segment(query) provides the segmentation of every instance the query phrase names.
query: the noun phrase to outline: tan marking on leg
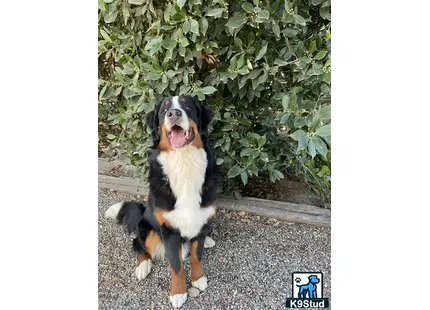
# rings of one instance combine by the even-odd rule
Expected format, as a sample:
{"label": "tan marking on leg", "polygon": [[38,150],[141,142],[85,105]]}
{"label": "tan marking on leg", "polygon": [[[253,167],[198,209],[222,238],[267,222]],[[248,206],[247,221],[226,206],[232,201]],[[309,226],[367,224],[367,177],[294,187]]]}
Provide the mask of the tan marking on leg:
{"label": "tan marking on leg", "polygon": [[157,246],[158,245],[161,243],[161,240],[158,234],[153,230],[151,230],[147,237],[145,241],[145,246],[150,255],[152,256],[153,253]]}
{"label": "tan marking on leg", "polygon": [[186,280],[184,268],[181,255],[181,249],[178,254],[181,262],[181,267],[178,273],[171,267],[170,269],[171,271],[171,285],[170,296],[172,296],[178,294],[182,294],[186,293]]}
{"label": "tan marking on leg", "polygon": [[151,259],[151,257],[149,253],[143,253],[145,254],[140,254],[139,253],[138,258],[140,264],[141,262],[146,260]]}
{"label": "tan marking on leg", "polygon": [[194,139],[192,143],[190,144],[192,145],[199,149],[204,148],[204,146],[199,132],[198,129],[197,125],[190,119],[189,122],[190,122],[190,126],[192,129],[194,133]]}
{"label": "tan marking on leg", "polygon": [[195,281],[199,279],[204,276],[203,266],[200,260],[198,259],[197,254],[198,240],[191,242],[190,254],[191,254],[190,260],[191,270],[191,281]]}

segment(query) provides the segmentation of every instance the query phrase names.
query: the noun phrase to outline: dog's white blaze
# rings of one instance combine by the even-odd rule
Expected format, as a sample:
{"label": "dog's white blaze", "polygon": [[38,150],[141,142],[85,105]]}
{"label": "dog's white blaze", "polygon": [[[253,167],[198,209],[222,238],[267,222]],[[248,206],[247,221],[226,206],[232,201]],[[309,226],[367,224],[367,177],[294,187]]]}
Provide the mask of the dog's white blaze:
{"label": "dog's white blaze", "polygon": [[163,215],[171,224],[175,228],[179,229],[183,237],[192,238],[196,236],[200,231],[202,227],[215,212],[215,207],[200,208],[201,198],[201,189],[204,182],[207,163],[206,152],[191,145],[182,148],[160,153],[158,157],[158,161],[162,166],[164,172],[168,177],[170,186],[176,198],[175,209]]}
{"label": "dog's white blaze", "polygon": [[180,105],[178,96],[174,96],[172,100],[172,104],[171,108],[180,110],[182,113],[182,115],[177,122],[173,123],[168,119],[167,114],[165,116],[165,123],[168,131],[172,130],[171,129],[175,124],[179,126],[186,131],[189,130],[190,126],[188,117],[186,113],[186,111],[184,111]]}

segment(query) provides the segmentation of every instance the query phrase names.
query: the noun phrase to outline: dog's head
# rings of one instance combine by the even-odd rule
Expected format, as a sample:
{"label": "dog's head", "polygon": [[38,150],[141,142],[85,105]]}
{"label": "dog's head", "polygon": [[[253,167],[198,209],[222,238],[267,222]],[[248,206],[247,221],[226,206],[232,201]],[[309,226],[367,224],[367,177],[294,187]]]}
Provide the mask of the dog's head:
{"label": "dog's head", "polygon": [[155,145],[158,145],[158,149],[166,151],[185,147],[191,144],[198,148],[203,148],[203,141],[206,137],[208,126],[213,117],[213,112],[211,108],[206,105],[201,104],[198,100],[190,96],[177,96],[173,97],[167,97],[158,102],[153,110],[146,117],[147,126],[152,130],[152,136]]}
{"label": "dog's head", "polygon": [[315,284],[319,283],[320,282],[319,278],[315,275],[312,275],[308,277],[310,283]]}

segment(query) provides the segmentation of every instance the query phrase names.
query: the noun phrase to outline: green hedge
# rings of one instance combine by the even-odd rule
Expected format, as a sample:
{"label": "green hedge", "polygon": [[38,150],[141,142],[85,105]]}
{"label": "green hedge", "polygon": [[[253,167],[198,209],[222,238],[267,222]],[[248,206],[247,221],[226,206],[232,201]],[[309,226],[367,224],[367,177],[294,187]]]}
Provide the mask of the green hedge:
{"label": "green hedge", "polygon": [[110,141],[113,148],[127,153],[132,163],[142,168],[143,173],[147,172],[146,155],[149,133],[144,125],[144,116],[162,96],[191,94],[213,107],[217,113],[210,129],[217,161],[224,173],[223,191],[237,194],[238,185],[256,177],[274,182],[289,174],[299,177],[327,203],[330,199],[330,147],[331,143],[330,106],[331,89],[330,84],[331,57],[330,46],[331,29],[330,16],[330,1],[315,0],[297,1],[226,1],[178,0],[172,1],[150,0],[99,0],[99,140]]}

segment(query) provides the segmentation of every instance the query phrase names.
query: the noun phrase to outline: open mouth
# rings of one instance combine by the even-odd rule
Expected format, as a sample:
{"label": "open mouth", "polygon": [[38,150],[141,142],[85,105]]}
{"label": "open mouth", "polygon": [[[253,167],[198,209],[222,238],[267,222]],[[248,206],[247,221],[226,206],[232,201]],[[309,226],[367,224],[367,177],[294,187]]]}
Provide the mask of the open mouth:
{"label": "open mouth", "polygon": [[174,125],[171,129],[167,134],[167,135],[169,142],[173,147],[178,148],[182,147],[188,144],[193,141],[194,137],[194,133],[191,127],[188,131],[186,131],[181,127],[177,125]]}

